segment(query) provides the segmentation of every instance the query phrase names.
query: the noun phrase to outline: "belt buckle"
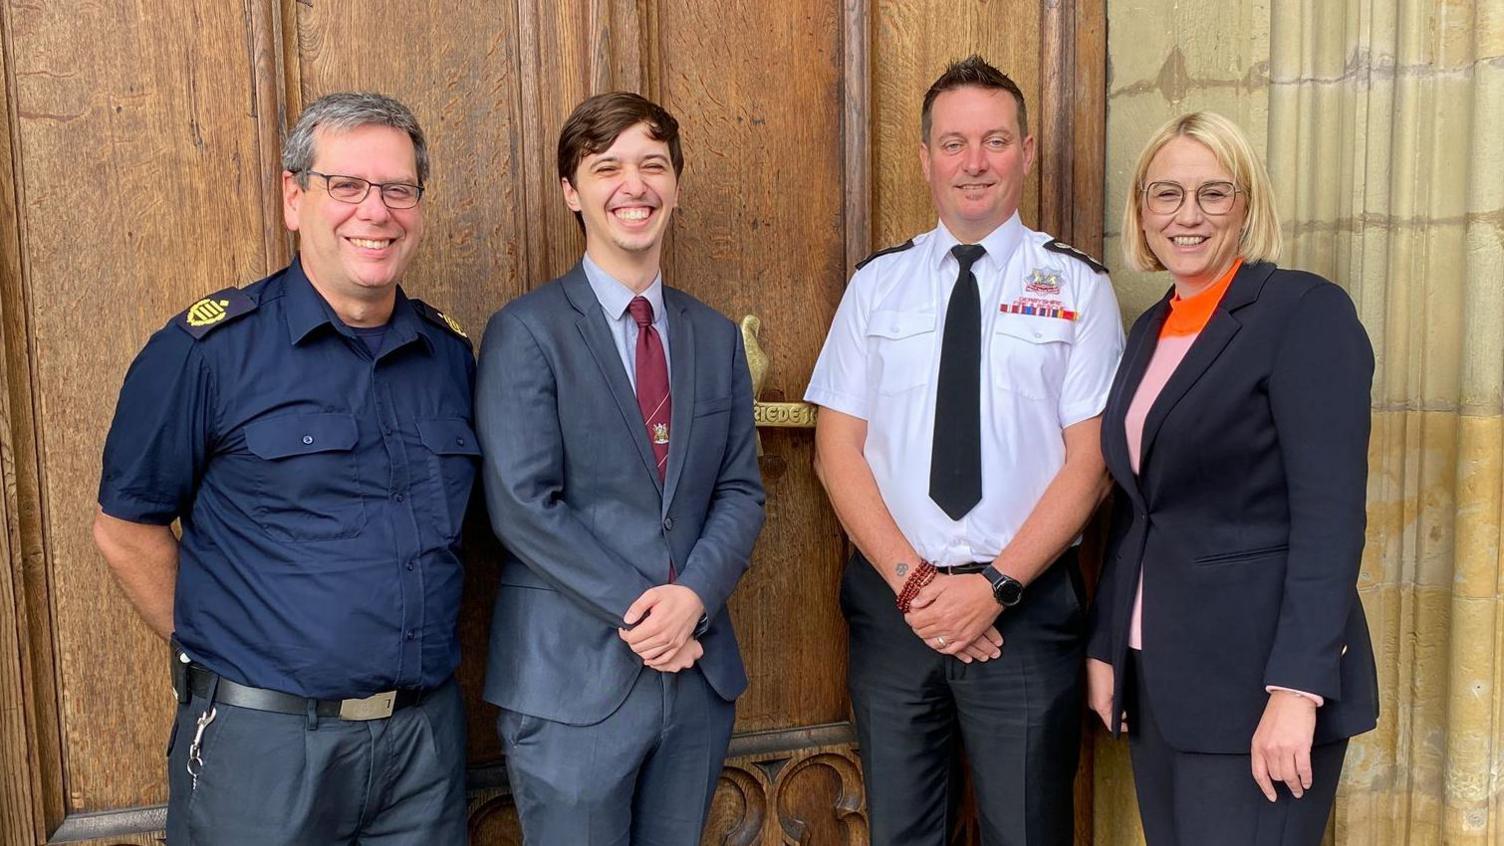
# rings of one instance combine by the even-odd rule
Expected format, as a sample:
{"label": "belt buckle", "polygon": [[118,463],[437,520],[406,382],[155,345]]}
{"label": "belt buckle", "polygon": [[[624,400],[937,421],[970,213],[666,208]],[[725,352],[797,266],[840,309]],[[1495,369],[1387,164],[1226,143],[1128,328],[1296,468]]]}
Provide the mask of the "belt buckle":
{"label": "belt buckle", "polygon": [[360,699],[345,699],[341,701],[339,715],[341,719],[353,721],[365,721],[389,718],[393,713],[397,691],[393,690],[379,693]]}

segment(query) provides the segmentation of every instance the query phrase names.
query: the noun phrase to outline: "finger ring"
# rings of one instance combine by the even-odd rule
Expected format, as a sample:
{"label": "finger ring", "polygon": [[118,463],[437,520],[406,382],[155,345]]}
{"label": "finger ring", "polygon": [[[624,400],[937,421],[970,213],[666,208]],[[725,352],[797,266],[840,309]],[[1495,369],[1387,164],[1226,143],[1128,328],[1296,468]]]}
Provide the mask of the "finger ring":
{"label": "finger ring", "polygon": [[937,636],[937,641],[940,647],[946,647],[946,642],[943,636]]}

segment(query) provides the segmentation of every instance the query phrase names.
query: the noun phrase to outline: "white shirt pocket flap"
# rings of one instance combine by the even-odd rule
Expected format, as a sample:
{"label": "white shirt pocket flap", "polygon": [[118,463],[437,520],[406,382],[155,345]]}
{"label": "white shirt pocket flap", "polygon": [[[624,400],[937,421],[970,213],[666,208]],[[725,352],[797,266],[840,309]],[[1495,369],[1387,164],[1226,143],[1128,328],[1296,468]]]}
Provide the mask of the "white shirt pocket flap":
{"label": "white shirt pocket flap", "polygon": [[1075,332],[1075,323],[1070,320],[1048,316],[1004,313],[997,315],[994,325],[994,332],[1011,336],[1034,344],[1064,343],[1069,344],[1074,342]]}
{"label": "white shirt pocket flap", "polygon": [[872,313],[868,323],[867,335],[891,339],[901,339],[935,331],[937,327],[935,312],[876,311]]}

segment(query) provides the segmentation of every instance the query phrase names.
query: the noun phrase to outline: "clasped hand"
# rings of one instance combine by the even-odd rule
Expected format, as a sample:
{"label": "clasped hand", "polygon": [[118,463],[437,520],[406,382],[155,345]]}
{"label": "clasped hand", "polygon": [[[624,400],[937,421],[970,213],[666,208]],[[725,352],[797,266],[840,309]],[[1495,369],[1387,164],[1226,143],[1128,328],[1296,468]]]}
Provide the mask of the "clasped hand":
{"label": "clasped hand", "polygon": [[681,585],[670,584],[652,588],[644,592],[625,612],[624,621],[630,628],[619,628],[619,635],[649,668],[663,672],[678,672],[692,666],[704,654],[700,643],[691,636],[704,611],[703,603],[693,590]]}
{"label": "clasped hand", "polygon": [[923,588],[911,604],[904,620],[926,644],[940,653],[953,656],[966,663],[991,660],[1000,656],[1003,639],[994,624],[1002,609],[995,599],[986,578],[978,574],[939,577]]}

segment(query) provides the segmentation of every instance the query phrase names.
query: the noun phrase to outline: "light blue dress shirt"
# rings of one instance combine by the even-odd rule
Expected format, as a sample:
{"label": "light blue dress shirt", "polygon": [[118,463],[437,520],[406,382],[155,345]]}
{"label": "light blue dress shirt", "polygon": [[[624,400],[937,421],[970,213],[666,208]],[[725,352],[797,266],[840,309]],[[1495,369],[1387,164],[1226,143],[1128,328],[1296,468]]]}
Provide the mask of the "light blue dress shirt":
{"label": "light blue dress shirt", "polygon": [[[582,261],[583,268],[592,289],[605,314],[612,337],[634,393],[636,389],[635,378],[636,348],[639,329],[636,322],[628,312],[628,305],[638,294],[599,267],[587,254]],[[653,307],[653,325],[661,340],[670,375],[672,364],[667,318],[663,295],[663,281],[660,273],[642,294]]]}

